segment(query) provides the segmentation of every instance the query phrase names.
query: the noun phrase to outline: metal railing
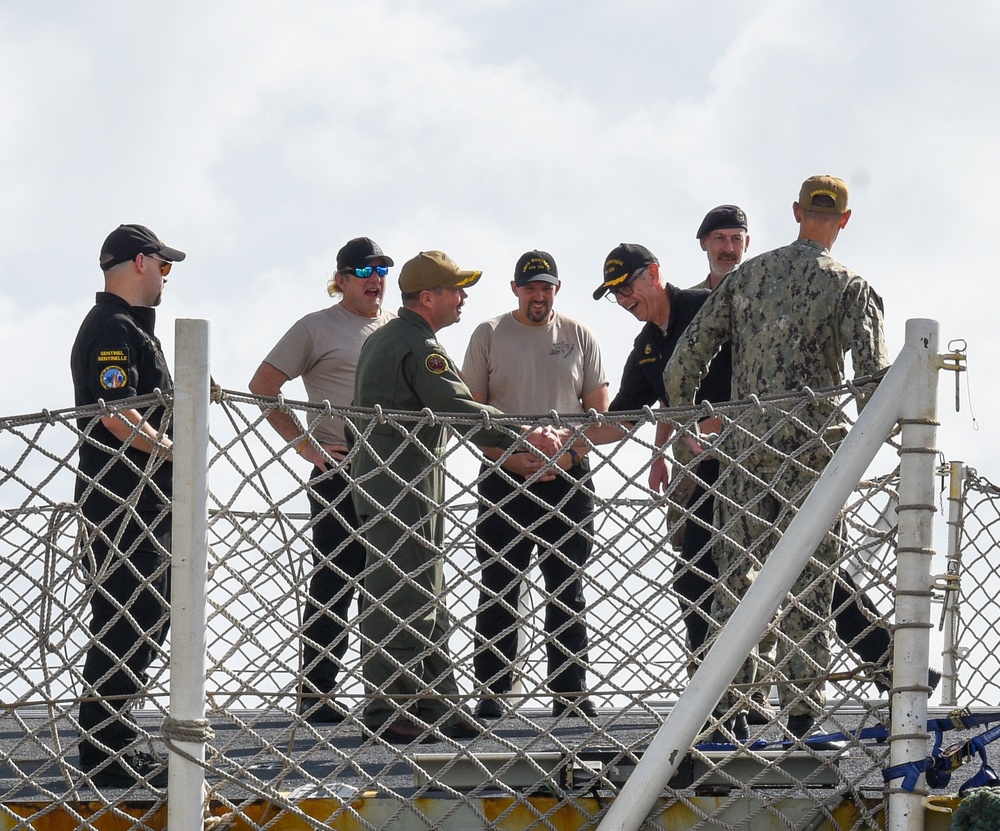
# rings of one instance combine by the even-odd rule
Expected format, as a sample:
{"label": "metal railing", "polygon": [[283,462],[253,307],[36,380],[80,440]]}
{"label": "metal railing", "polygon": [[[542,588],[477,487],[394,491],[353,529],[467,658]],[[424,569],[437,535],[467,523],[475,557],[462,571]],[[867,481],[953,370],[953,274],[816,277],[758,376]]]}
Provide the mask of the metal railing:
{"label": "metal railing", "polygon": [[[348,649],[334,659],[342,723],[311,723],[306,716],[313,701],[302,670],[311,583],[337,553],[316,548],[313,531],[319,516],[338,515],[340,501],[325,502],[320,481],[266,423],[267,407],[285,407],[310,426],[331,414],[352,415],[361,447],[373,418],[413,441],[432,423],[453,425],[463,436],[451,442],[442,461],[428,456],[428,467],[444,464],[445,498],[425,507],[445,521],[443,593],[425,603],[448,609],[449,623],[441,637],[450,647],[458,693],[447,704],[468,711],[485,692],[471,656],[496,645],[476,642],[485,567],[505,551],[491,550],[483,561],[478,486],[489,469],[475,449],[477,425],[450,414],[368,413],[208,388],[208,332],[203,323],[179,322],[176,392],[154,400],[171,408],[176,442],[171,635],[142,680],[142,700],[134,711],[140,739],[172,750],[168,807],[174,827],[188,827],[205,816],[255,828],[278,827],[285,817],[310,827],[560,827],[568,811],[582,827],[600,823],[643,761],[658,756],[654,737],[666,721],[682,763],[648,788],[660,808],[643,807],[642,817],[675,807],[691,814],[691,828],[733,827],[750,820],[764,827],[803,828],[810,818],[840,816],[839,803],[851,803],[854,829],[876,824],[887,792],[881,772],[904,744],[881,743],[858,732],[883,730],[888,721],[887,688],[926,700],[927,648],[903,646],[907,658],[892,673],[887,655],[870,654],[902,622],[896,598],[896,509],[928,498],[907,498],[896,465],[900,447],[890,430],[863,431],[874,463],[855,462],[854,482],[829,503],[842,520],[835,576],[843,591],[838,606],[816,624],[830,634],[831,660],[813,680],[827,695],[822,730],[849,734],[845,749],[819,752],[789,739],[785,705],[751,728],[752,751],[700,744],[715,727],[709,698],[725,691],[727,669],[712,669],[723,688],[703,683],[709,666],[686,639],[684,577],[691,572],[669,544],[679,521],[700,522],[678,490],[683,478],[675,465],[672,489],[654,494],[646,485],[654,422],[667,419],[680,437],[703,413],[688,409],[558,419],[558,425],[581,437],[594,423],[619,422],[624,437],[587,453],[595,493],[590,558],[575,574],[584,589],[587,652],[565,655],[555,666],[583,664],[597,717],[553,716],[552,664],[545,645],[562,643],[545,611],[560,606],[559,586],[544,586],[536,576],[538,557],[560,554],[534,525],[521,532],[537,542],[517,605],[513,686],[504,697],[504,716],[468,742],[441,735],[444,719],[423,724],[434,745],[389,743],[363,718],[372,693],[362,672],[363,653],[381,649],[365,637],[364,617],[378,599],[365,590],[372,564],[380,558],[356,528],[350,537],[368,548],[370,564],[340,582],[354,594],[344,617],[328,597],[322,612],[344,631]],[[123,803],[144,802],[133,827],[162,827],[165,794],[140,785],[123,791],[96,788],[78,765],[80,696],[93,693],[82,680],[83,660],[93,644],[88,628],[90,599],[101,589],[88,565],[85,525],[73,498],[77,452],[108,405],[0,419],[0,809],[8,828],[27,828],[56,804],[84,828],[131,815]],[[995,569],[988,568],[998,521],[996,489],[973,473],[962,491],[961,540],[974,554],[949,567],[944,691],[965,704],[997,702],[988,643],[1000,619]],[[768,406],[790,424],[819,399],[827,409],[827,422],[809,440],[824,444],[826,428],[852,422],[854,385],[717,407],[729,432],[743,430],[746,413]],[[765,640],[781,640],[787,590],[768,578],[773,597],[758,622]],[[766,693],[788,687],[787,664],[762,657],[760,687]],[[806,494],[784,494],[779,471],[760,477],[761,489],[782,499],[789,514],[797,514]],[[857,624],[848,634],[840,615],[854,603]],[[525,424],[524,416],[495,421],[501,428]],[[710,495],[724,498],[724,487],[706,482]],[[714,445],[726,466],[725,435]],[[514,492],[531,494],[530,486],[510,480]],[[929,554],[926,591],[918,600],[930,606]],[[908,632],[929,636],[926,619]],[[749,624],[741,640],[758,641]],[[730,645],[733,661],[748,650]],[[401,540],[420,529],[400,527]]]}

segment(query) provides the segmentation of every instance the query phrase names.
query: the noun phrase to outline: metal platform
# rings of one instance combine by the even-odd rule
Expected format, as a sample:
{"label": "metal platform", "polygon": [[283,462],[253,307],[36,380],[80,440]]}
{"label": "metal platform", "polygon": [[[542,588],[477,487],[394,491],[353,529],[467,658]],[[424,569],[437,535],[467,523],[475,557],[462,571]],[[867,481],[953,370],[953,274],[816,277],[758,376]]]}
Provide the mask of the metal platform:
{"label": "metal platform", "polygon": [[[516,754],[512,753],[457,754],[451,753],[418,753],[413,756],[414,784],[418,787],[425,785],[444,789],[467,790],[486,787],[535,788],[546,781],[565,789],[587,789],[597,785],[619,787],[629,778],[642,754],[622,754],[620,750],[595,748],[570,754],[554,752]],[[698,795],[725,795],[740,783],[766,789],[793,787],[807,782],[809,788],[833,788],[841,782],[838,773],[841,757],[831,753],[738,749],[734,751],[710,751],[687,754],[668,786],[677,790],[694,787]]]}

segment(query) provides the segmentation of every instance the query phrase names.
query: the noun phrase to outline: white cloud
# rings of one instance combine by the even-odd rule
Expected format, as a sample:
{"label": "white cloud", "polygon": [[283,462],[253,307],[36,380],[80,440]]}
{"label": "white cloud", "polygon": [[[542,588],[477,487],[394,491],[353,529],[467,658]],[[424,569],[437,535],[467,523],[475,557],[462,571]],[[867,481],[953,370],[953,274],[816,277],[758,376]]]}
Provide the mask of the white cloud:
{"label": "white cloud", "polygon": [[351,236],[372,235],[400,264],[421,249],[441,248],[487,276],[470,294],[464,322],[441,335],[458,358],[475,322],[510,305],[509,274],[519,253],[538,246],[553,252],[566,279],[558,307],[598,329],[614,383],[637,327],[625,314],[590,300],[606,252],[620,241],[643,241],[659,255],[671,280],[689,286],[706,270],[693,231],[709,206],[735,200],[749,212],[754,253],[785,243],[796,233],[789,208],[801,179],[814,172],[839,172],[853,185],[855,214],[834,253],[875,283],[886,299],[891,344],[900,347],[905,317],[940,317],[947,338],[967,337],[979,433],[962,420],[948,429],[975,454],[995,455],[994,417],[1000,404],[987,379],[993,363],[990,188],[1000,173],[993,148],[1000,115],[989,84],[1000,13],[984,2],[940,7],[847,1],[832,6],[791,2],[693,4],[638,0],[609,4],[595,0],[460,2],[221,2],[149,6],[121,2],[53,15],[43,6],[0,7],[0,159],[6,175],[0,198],[0,329],[6,349],[31,350],[56,377],[47,384],[24,384],[20,365],[8,361],[2,371],[8,411],[69,405],[68,350],[80,318],[101,280],[95,263],[102,238],[119,222],[143,222],[190,255],[171,277],[159,323],[169,347],[174,315],[212,318],[216,376],[225,386],[243,386],[272,343],[296,317],[326,302],[325,282],[338,248]]}

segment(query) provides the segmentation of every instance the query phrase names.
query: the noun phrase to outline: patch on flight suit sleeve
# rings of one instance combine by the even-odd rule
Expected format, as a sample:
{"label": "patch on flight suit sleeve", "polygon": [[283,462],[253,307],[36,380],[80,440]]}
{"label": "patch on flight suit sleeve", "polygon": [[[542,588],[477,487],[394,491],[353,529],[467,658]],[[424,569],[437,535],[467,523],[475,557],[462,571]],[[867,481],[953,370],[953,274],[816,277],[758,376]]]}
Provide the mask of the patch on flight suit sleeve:
{"label": "patch on flight suit sleeve", "polygon": [[125,386],[127,382],[127,376],[123,368],[115,365],[103,367],[100,372],[100,383],[103,389],[117,389]]}
{"label": "patch on flight suit sleeve", "polygon": [[448,362],[446,358],[439,353],[430,353],[425,360],[425,366],[431,373],[440,375],[448,371]]}

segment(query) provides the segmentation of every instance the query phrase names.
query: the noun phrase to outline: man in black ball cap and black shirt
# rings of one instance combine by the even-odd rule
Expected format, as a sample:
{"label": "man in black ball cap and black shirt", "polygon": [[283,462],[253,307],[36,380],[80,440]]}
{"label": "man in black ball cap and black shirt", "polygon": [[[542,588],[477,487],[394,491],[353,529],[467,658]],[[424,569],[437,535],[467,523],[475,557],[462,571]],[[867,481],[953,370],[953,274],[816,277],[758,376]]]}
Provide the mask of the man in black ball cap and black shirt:
{"label": "man in black ball cap and black shirt", "polygon": [[[603,282],[594,293],[595,300],[606,296],[645,325],[636,338],[622,373],[620,388],[609,407],[609,412],[637,410],[658,403],[670,407],[663,384],[663,369],[675,349],[683,331],[711,293],[707,288],[680,289],[669,283],[657,259],[647,247],[633,243],[622,243],[610,252],[605,261]],[[711,593],[717,573],[710,549],[703,545],[712,534],[696,522],[676,523],[682,509],[687,508],[712,528],[712,500],[703,498],[697,503],[696,481],[687,476],[682,487],[675,487],[671,497],[678,507],[672,525],[678,526],[670,541],[682,553],[676,564],[674,589],[677,593],[686,630],[688,648],[696,659],[710,632]],[[730,373],[728,352],[720,353],[713,362],[699,389],[697,401],[723,402],[729,400]],[[669,469],[661,451],[657,450],[650,465],[649,486],[654,491],[666,491],[669,481]],[[699,478],[715,480],[718,472],[718,461],[711,458],[696,467]],[[656,448],[665,447],[673,431],[668,422],[657,423]],[[613,432],[603,428],[607,435],[588,428],[588,435],[597,442],[613,439]],[[673,450],[683,456],[686,447],[679,443]],[[690,462],[689,456],[678,461]]]}
{"label": "man in black ball cap and black shirt", "polygon": [[82,324],[72,349],[71,366],[77,407],[107,401],[113,410],[104,415],[77,419],[82,438],[75,494],[85,521],[91,580],[100,580],[91,600],[91,641],[83,671],[85,684],[80,709],[80,767],[94,786],[129,787],[141,782],[158,788],[166,785],[166,762],[132,747],[138,733],[128,711],[146,680],[146,672],[166,636],[169,623],[169,558],[171,543],[172,443],[163,405],[156,402],[139,408],[116,409],[115,402],[172,388],[172,378],[155,332],[155,311],[173,263],[184,260],[185,253],[165,245],[151,230],[139,224],[121,225],[106,238],[99,257],[106,285]]}

